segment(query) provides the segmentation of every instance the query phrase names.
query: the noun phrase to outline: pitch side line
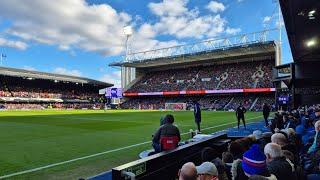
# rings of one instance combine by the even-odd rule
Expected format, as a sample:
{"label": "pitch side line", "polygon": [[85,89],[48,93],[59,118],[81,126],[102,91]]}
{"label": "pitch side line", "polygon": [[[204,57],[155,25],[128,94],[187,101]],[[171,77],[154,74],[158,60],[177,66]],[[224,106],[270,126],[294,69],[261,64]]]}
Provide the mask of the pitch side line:
{"label": "pitch side line", "polygon": [[[2,176],[0,176],[0,179],[8,178],[13,177],[19,175],[26,174],[42,170],[61,165],[66,164],[73,162],[90,158],[98,156],[115,152],[123,150],[128,149],[146,144],[153,142],[151,141],[148,141],[144,142],[127,146],[115,149],[102,152],[94,154],[81,157],[69,160],[51,164],[44,166],[32,169],[22,171],[6,175]],[[215,126],[205,128],[201,129],[203,130],[213,129],[219,127],[234,124],[238,122],[229,122],[231,123],[226,123]],[[260,116],[262,115],[250,118],[246,119],[249,120],[255,119],[263,116]],[[180,135],[185,135],[191,133],[189,132],[185,132]]]}

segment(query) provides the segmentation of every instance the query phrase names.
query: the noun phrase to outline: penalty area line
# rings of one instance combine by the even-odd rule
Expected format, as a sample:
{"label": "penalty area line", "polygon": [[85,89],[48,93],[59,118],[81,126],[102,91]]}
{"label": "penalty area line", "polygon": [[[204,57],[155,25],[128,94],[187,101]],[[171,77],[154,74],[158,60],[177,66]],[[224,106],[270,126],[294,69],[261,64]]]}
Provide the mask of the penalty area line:
{"label": "penalty area line", "polygon": [[[60,162],[47,165],[39,167],[32,169],[16,172],[14,173],[1,176],[0,175],[0,179],[3,179],[12,177],[16,176],[30,173],[38,171],[45,169],[51,168],[57,166],[66,164],[74,162],[81,160],[87,159],[111,153],[136,147],[147,144],[153,142],[151,141],[147,141],[145,142],[139,143],[123,147],[98,153],[81,157],[72,159],[70,160]],[[218,125],[205,128],[201,129],[204,130],[212,129],[220,127],[237,123],[238,122],[229,122],[231,123],[226,123]],[[258,118],[263,116],[255,116],[257,117],[248,118],[247,120],[257,119]],[[191,133],[189,132],[185,132],[180,135],[185,135]]]}

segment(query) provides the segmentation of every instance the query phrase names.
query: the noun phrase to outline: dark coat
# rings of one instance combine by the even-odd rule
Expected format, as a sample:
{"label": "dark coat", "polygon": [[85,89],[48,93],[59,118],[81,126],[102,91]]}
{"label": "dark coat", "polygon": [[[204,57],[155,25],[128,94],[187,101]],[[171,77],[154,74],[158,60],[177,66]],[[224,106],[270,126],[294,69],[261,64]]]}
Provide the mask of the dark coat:
{"label": "dark coat", "polygon": [[195,103],[194,106],[194,114],[195,122],[201,122],[201,111],[200,104],[199,103]]}
{"label": "dark coat", "polygon": [[269,115],[270,113],[270,107],[268,105],[264,105],[263,108],[263,115]]}
{"label": "dark coat", "polygon": [[163,136],[178,136],[179,141],[181,140],[180,135],[179,129],[174,125],[169,123],[167,123],[161,126],[160,127],[156,132],[153,137],[153,142],[156,143],[160,143],[160,138]]}
{"label": "dark coat", "polygon": [[245,112],[246,114],[246,110],[243,106],[239,106],[236,110],[236,115],[239,119],[239,117],[244,117]]}
{"label": "dark coat", "polygon": [[297,180],[296,174],[295,173],[294,166],[289,163],[286,159],[285,157],[278,157],[280,158],[275,158],[275,159],[268,163],[267,162],[267,167],[270,173],[275,175],[278,178],[276,179],[283,180],[287,179],[290,180]]}

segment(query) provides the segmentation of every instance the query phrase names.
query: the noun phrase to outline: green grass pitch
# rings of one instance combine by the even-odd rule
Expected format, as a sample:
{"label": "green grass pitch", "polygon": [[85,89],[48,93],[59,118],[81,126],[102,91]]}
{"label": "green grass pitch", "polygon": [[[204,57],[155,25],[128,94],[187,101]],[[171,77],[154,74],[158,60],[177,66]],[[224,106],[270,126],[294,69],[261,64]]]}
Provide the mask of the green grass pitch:
{"label": "green grass pitch", "polygon": [[[193,119],[193,112],[189,111],[174,112],[160,111],[110,110],[106,112],[102,111],[84,110],[44,110],[42,111],[4,111],[0,112],[0,177],[10,174],[53,164],[102,152],[111,151],[110,153],[106,153],[44,169],[11,177],[8,179],[76,179],[80,177],[88,177],[108,170],[116,166],[138,159],[138,154],[143,150],[151,148],[151,144],[147,143],[124,149],[121,148],[151,140],[151,136],[159,126],[159,117],[171,112],[175,118],[175,123],[179,128],[181,133],[187,132],[191,129],[195,129],[195,125]],[[235,112],[210,112],[202,111],[202,128],[218,126],[204,131],[202,133],[209,133],[224,129],[236,125]],[[261,119],[261,113],[249,112],[246,115],[249,122]],[[189,138],[190,134],[184,134],[183,139]]]}

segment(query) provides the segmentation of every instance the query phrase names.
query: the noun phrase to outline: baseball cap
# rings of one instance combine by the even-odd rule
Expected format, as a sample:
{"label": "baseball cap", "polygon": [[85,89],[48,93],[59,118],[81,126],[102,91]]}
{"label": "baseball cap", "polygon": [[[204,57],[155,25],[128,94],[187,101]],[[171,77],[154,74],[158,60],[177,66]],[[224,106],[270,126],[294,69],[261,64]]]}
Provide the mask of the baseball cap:
{"label": "baseball cap", "polygon": [[198,175],[199,174],[206,174],[214,176],[218,176],[218,172],[216,167],[213,163],[209,162],[205,162],[203,163],[199,166],[196,167]]}

